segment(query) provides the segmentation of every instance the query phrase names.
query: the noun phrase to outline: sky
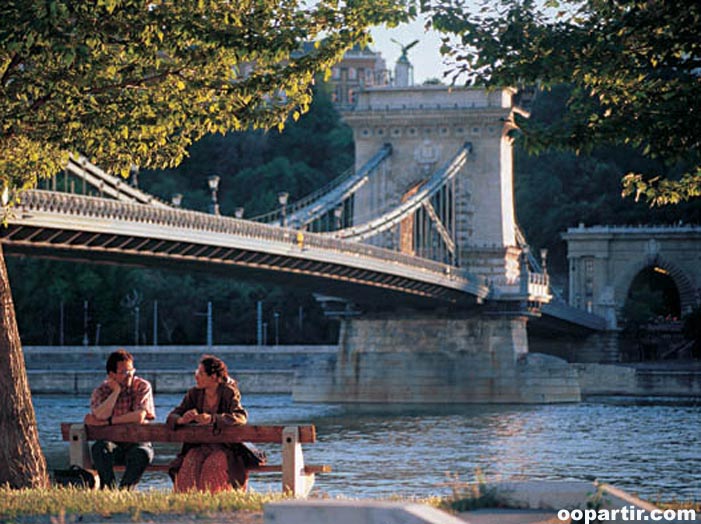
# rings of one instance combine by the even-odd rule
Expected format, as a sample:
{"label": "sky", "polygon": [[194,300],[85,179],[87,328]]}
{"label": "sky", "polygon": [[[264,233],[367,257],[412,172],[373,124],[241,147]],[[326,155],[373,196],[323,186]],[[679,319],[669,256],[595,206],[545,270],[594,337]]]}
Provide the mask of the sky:
{"label": "sky", "polygon": [[443,72],[446,68],[443,64],[439,50],[441,45],[440,35],[436,31],[425,32],[423,20],[417,20],[409,24],[404,24],[392,29],[381,26],[372,29],[371,32],[374,42],[370,44],[370,48],[381,53],[387,64],[387,68],[393,71],[395,64],[401,53],[401,47],[390,39],[394,39],[403,45],[407,45],[419,38],[419,43],[408,51],[408,57],[414,68],[414,84],[422,84],[426,79],[436,78],[443,79]]}

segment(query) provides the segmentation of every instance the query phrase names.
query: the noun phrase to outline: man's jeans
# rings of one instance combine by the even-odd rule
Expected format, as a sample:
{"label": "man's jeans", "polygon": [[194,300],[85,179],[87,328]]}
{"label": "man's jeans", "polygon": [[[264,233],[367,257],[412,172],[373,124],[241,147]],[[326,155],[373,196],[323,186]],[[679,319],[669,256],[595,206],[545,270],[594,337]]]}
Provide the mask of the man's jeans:
{"label": "man's jeans", "polygon": [[117,487],[116,481],[113,469],[114,465],[125,465],[126,469],[119,485],[120,488],[130,489],[138,483],[143,473],[154,457],[154,453],[151,443],[118,443],[100,440],[95,442],[92,447],[92,456],[93,464],[99,475],[102,488],[108,488],[113,489]]}

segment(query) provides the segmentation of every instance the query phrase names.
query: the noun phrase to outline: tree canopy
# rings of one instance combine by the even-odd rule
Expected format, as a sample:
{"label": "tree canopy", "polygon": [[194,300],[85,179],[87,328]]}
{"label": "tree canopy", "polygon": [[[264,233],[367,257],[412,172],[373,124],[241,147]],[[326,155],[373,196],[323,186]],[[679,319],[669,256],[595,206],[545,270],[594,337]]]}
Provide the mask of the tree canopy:
{"label": "tree canopy", "polygon": [[631,172],[623,178],[624,194],[644,197],[652,204],[674,203],[701,195],[701,133],[699,117],[701,110],[701,40],[697,37],[701,23],[701,4],[695,2],[651,0],[517,0],[481,1],[481,8],[462,0],[437,0],[428,7],[433,27],[446,33],[442,52],[450,57],[453,66],[449,73],[453,79],[491,86],[511,86],[538,85],[546,90],[563,83],[572,86],[566,113],[554,122],[532,122],[517,116],[523,135],[523,144],[531,153],[553,148],[588,151],[601,144],[626,144],[661,162],[663,167],[659,171]]}
{"label": "tree canopy", "polygon": [[[412,14],[403,0],[321,0],[307,4],[304,0],[86,0],[4,0],[0,5],[0,191],[4,205],[9,193],[35,187],[39,178],[53,176],[66,164],[69,154],[82,154],[108,171],[127,174],[133,164],[153,169],[179,165],[191,143],[208,134],[283,125],[290,112],[295,119],[308,108],[311,98],[310,85],[316,72],[327,71],[347,49],[368,39],[367,28],[384,22],[392,26]],[[40,448],[3,252],[0,244],[0,432],[4,436],[0,448],[0,482],[16,488],[47,485],[46,463]]]}
{"label": "tree canopy", "polygon": [[[189,146],[204,135],[242,129],[281,126],[289,113],[296,117],[308,108],[311,97],[309,86],[317,72],[328,70],[350,46],[367,40],[367,27],[382,23],[393,25],[409,17],[411,9],[401,0],[318,1],[309,8],[304,0],[184,0],[175,2],[167,0],[93,0],[89,1],[57,0],[37,1],[5,0],[0,7],[0,182],[6,189],[34,188],[38,177],[54,175],[65,163],[70,153],[81,153],[107,170],[127,174],[132,164],[154,168],[174,167],[183,159]],[[299,52],[304,42],[314,42],[313,47]]]}

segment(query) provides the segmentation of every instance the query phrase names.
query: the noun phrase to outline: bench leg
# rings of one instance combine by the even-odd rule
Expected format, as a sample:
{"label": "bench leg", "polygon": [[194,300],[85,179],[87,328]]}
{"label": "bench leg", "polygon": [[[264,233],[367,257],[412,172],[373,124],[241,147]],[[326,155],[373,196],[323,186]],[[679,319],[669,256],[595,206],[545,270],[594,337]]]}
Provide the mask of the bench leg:
{"label": "bench leg", "polygon": [[284,493],[289,493],[296,498],[303,498],[307,496],[313,487],[315,477],[313,473],[305,473],[302,447],[299,441],[298,431],[297,427],[284,427],[282,435],[282,487]]}
{"label": "bench leg", "polygon": [[91,472],[95,479],[95,483],[93,489],[98,490],[100,487],[100,479],[98,473],[93,468],[87,437],[85,426],[82,424],[72,424],[69,431],[69,443],[70,441],[69,457],[70,465],[76,465]]}
{"label": "bench leg", "polygon": [[71,424],[69,434],[70,448],[69,453],[70,465],[77,465],[85,469],[89,469],[92,468],[92,464],[85,427],[83,424]]}

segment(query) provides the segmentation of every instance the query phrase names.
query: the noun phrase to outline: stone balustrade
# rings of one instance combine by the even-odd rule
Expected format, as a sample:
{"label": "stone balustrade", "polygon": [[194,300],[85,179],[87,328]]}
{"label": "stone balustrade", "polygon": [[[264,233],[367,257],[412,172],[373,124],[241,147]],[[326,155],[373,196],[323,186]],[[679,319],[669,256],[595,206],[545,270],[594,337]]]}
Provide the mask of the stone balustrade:
{"label": "stone balustrade", "polygon": [[549,278],[547,274],[541,273],[529,272],[528,277],[528,293],[530,297],[536,297],[540,301],[547,302],[551,296]]}

